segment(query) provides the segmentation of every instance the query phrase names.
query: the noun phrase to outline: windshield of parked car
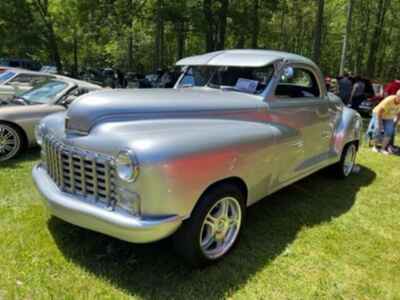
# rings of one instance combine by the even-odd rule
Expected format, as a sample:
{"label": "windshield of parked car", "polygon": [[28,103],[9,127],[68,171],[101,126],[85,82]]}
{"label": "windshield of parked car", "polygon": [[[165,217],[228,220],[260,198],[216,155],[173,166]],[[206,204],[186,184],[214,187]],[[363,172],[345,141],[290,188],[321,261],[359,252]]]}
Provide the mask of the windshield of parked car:
{"label": "windshield of parked car", "polygon": [[60,95],[68,86],[68,84],[61,81],[53,80],[44,83],[37,86],[25,93],[19,96],[25,101],[34,104],[44,104],[51,103],[58,99]]}
{"label": "windshield of parked car", "polygon": [[268,66],[255,68],[253,67],[218,67],[202,66],[190,67],[186,72],[178,87],[199,86],[207,86],[213,88],[228,90],[233,90],[253,94],[261,94],[267,86],[273,74],[274,70],[273,66]]}
{"label": "windshield of parked car", "polygon": [[15,72],[7,71],[1,74],[0,75],[0,84],[1,84],[6,81],[13,77],[16,73]]}

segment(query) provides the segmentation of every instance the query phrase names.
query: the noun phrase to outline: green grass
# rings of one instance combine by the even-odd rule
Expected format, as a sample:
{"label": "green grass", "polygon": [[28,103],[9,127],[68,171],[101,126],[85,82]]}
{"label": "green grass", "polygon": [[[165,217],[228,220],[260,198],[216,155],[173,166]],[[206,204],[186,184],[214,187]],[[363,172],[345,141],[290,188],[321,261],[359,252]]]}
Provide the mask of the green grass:
{"label": "green grass", "polygon": [[387,157],[362,148],[359,154],[360,173],[352,175],[347,181],[337,181],[319,173],[297,183],[267,198],[249,209],[249,218],[238,247],[221,263],[202,270],[190,270],[170,249],[169,240],[147,245],[133,245],[70,225],[48,215],[32,182],[30,174],[31,168],[38,159],[38,151],[34,150],[14,161],[4,164],[0,168],[0,299],[85,299],[104,298],[109,299],[132,298],[155,299],[216,299],[220,298],[253,299],[400,299],[400,157]]}

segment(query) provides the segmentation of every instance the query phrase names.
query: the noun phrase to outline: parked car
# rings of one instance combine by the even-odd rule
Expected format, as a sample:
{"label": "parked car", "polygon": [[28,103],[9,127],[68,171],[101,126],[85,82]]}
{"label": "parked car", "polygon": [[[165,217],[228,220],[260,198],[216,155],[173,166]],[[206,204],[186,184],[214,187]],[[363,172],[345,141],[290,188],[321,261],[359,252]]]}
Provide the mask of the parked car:
{"label": "parked car", "polygon": [[373,83],[372,85],[373,93],[370,93],[368,98],[361,103],[358,109],[359,112],[366,115],[371,116],[372,112],[376,105],[378,105],[384,98],[384,88],[382,84],[377,83]]}
{"label": "parked car", "polygon": [[52,113],[64,111],[75,98],[82,94],[101,88],[98,86],[61,76],[57,76],[56,78],[46,81],[27,92],[7,102],[0,102],[0,162],[13,158],[23,150],[36,144],[34,132],[34,128],[42,118]]}
{"label": "parked car", "polygon": [[[178,66],[189,66],[174,89],[107,90],[85,95],[71,105],[67,112],[48,116],[39,125],[37,133],[42,149],[42,162],[33,168],[33,178],[51,214],[70,223],[134,243],[152,242],[172,235],[175,249],[189,262],[196,266],[208,264],[222,258],[232,249],[245,223],[246,208],[268,195],[325,167],[330,167],[338,177],[345,178],[352,173],[360,140],[362,120],[358,113],[344,106],[340,99],[326,90],[321,72],[313,62],[301,56],[282,52],[255,50],[228,50],[191,57],[178,61]],[[188,77],[192,77],[193,87],[188,87]]]}
{"label": "parked car", "polygon": [[6,101],[12,99],[16,95],[18,95],[31,89],[35,86],[52,78],[55,78],[54,75],[26,70],[12,68],[14,69],[9,69],[1,74],[0,75],[0,100]]}
{"label": "parked car", "polygon": [[58,72],[58,70],[56,66],[52,65],[44,65],[40,70],[40,72],[45,73],[53,74],[57,74]]}
{"label": "parked car", "polygon": [[39,71],[41,68],[41,64],[35,61],[29,59],[9,58],[3,58],[1,59],[0,60],[0,66],[3,66],[13,68],[20,68],[35,71]]}
{"label": "parked car", "polygon": [[10,68],[0,66],[0,74],[3,73],[9,69]]}

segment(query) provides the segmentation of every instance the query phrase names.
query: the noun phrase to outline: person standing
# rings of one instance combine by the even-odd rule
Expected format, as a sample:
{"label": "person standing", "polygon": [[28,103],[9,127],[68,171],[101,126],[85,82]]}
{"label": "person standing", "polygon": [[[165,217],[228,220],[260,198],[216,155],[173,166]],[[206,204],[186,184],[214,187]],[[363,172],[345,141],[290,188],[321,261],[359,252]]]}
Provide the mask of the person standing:
{"label": "person standing", "polygon": [[351,108],[356,110],[358,109],[360,104],[364,101],[366,97],[365,94],[365,84],[361,77],[360,76],[356,76],[355,79],[355,83],[352,89],[350,100]]}
{"label": "person standing", "polygon": [[[400,80],[394,79],[396,80],[393,80],[384,86],[384,90],[383,93],[384,97],[390,96],[391,95],[395,95],[400,89]],[[400,150],[399,148],[395,146],[395,139],[396,129],[393,133],[393,135],[389,144],[389,148],[391,152],[397,152],[397,154]]]}
{"label": "person standing", "polygon": [[381,152],[384,154],[389,154],[393,153],[389,145],[391,139],[395,131],[396,125],[400,118],[400,89],[396,94],[387,97],[374,108],[373,112],[373,116],[369,125],[368,132],[373,131],[373,138],[376,139],[383,131],[383,137],[381,151],[375,145],[372,150],[376,152]]}
{"label": "person standing", "polygon": [[347,105],[349,102],[351,96],[352,88],[352,82],[349,77],[348,73],[345,73],[343,77],[338,81],[339,89],[339,96],[342,100],[345,105]]}

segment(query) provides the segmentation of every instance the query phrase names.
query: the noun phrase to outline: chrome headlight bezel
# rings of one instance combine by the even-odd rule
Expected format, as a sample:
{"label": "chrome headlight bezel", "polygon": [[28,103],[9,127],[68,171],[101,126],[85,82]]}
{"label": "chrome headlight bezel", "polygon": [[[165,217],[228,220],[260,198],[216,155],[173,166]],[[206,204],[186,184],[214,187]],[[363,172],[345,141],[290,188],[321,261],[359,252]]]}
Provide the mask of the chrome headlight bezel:
{"label": "chrome headlight bezel", "polygon": [[125,182],[131,183],[136,181],[139,175],[139,163],[135,154],[133,150],[126,149],[119,152],[114,161],[115,169],[117,175],[119,179]]}
{"label": "chrome headlight bezel", "polygon": [[42,146],[43,142],[44,130],[44,125],[41,123],[39,123],[39,124],[35,126],[34,131],[36,142],[39,146]]}

